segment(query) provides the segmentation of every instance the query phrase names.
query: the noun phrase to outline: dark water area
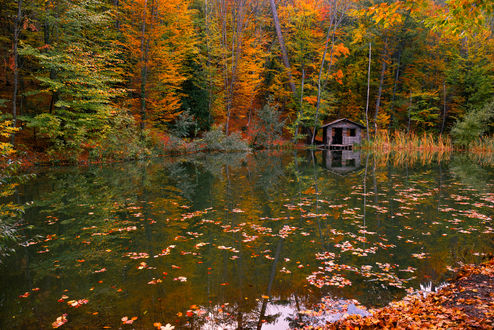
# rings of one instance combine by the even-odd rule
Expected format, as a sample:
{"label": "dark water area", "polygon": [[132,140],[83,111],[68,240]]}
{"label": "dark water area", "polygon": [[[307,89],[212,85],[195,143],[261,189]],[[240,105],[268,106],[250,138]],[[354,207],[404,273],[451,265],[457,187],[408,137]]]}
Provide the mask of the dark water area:
{"label": "dark water area", "polygon": [[[429,162],[384,160],[358,152],[298,152],[198,155],[89,167],[42,168],[34,179],[18,187],[15,200],[28,205],[18,232],[24,243],[0,265],[0,329],[50,329],[59,317],[66,314],[62,328],[124,328],[153,329],[157,322],[181,328],[209,329],[228,328],[284,329],[308,320],[319,322],[340,317],[342,312],[363,313],[363,308],[383,306],[426,284],[438,285],[452,275],[451,269],[462,263],[478,263],[494,251],[494,172],[492,166],[482,166],[463,155],[453,155],[450,160]],[[319,319],[308,312],[322,301],[334,305],[335,313]]]}

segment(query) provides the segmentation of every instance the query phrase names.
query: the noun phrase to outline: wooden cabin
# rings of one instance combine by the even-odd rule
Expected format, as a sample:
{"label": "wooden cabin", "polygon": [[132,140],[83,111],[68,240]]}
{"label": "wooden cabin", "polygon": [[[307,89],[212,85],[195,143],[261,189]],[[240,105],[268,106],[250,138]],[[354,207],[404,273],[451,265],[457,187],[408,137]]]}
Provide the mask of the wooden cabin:
{"label": "wooden cabin", "polygon": [[345,118],[343,118],[324,125],[321,127],[323,132],[323,144],[322,146],[326,148],[339,150],[352,149],[354,144],[359,144],[362,142],[363,130],[367,128],[360,124]]}

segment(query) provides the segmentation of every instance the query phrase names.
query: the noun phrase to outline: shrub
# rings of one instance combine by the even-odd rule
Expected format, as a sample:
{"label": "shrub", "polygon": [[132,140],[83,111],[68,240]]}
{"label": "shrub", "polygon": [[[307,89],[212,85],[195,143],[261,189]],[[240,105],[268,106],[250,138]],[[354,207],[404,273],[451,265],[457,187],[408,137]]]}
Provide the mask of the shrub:
{"label": "shrub", "polygon": [[191,115],[189,111],[185,110],[179,115],[171,129],[171,134],[179,138],[184,138],[190,136],[193,132],[196,127],[197,127],[197,123],[193,115]]}
{"label": "shrub", "polygon": [[459,146],[466,147],[493,129],[492,123],[494,120],[494,100],[490,100],[484,107],[470,111],[466,114],[464,118],[456,123],[451,132],[454,139],[454,143]]}
{"label": "shrub", "polygon": [[152,144],[149,132],[145,130],[141,132],[132,116],[121,113],[110,118],[109,128],[103,136],[93,147],[90,151],[89,157],[93,159],[117,160],[130,159],[143,159],[151,154],[150,148]]}
{"label": "shrub", "polygon": [[251,143],[255,148],[268,148],[274,145],[274,141],[275,141],[281,138],[282,132],[285,122],[280,120],[280,117],[276,107],[271,106],[268,102],[265,106],[258,111],[257,114],[258,119],[255,126],[255,131],[253,139]]}
{"label": "shrub", "polygon": [[220,128],[214,128],[210,131],[205,133],[202,139],[198,140],[193,143],[193,148],[199,151],[222,151],[226,152],[233,151],[245,151],[250,150],[248,145],[241,137],[238,133],[233,133],[227,136]]}

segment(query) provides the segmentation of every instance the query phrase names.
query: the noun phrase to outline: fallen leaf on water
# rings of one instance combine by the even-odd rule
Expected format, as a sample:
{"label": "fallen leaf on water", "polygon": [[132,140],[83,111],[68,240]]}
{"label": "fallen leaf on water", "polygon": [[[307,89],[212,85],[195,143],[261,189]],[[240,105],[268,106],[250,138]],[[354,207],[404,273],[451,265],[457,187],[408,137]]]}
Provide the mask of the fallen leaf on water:
{"label": "fallen leaf on water", "polygon": [[123,316],[121,320],[123,324],[133,324],[134,321],[137,320],[137,316],[135,316],[129,319],[127,316]]}
{"label": "fallen leaf on water", "polygon": [[57,318],[55,322],[52,323],[52,327],[55,328],[57,328],[63,325],[68,322],[67,315],[68,314],[63,314],[63,315]]}
{"label": "fallen leaf on water", "polygon": [[86,299],[81,299],[79,300],[73,300],[67,301],[67,303],[69,306],[77,308],[84,304],[87,304],[88,302],[88,300]]}

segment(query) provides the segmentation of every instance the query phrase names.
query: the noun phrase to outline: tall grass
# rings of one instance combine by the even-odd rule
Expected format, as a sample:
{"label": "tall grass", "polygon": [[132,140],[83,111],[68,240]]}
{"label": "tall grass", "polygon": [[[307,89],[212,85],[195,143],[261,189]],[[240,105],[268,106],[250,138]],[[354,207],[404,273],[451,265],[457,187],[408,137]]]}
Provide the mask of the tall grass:
{"label": "tall grass", "polygon": [[468,153],[470,158],[476,161],[481,164],[488,165],[486,164],[493,165],[494,163],[494,136],[488,136],[479,139],[471,143],[468,147]]}
{"label": "tall grass", "polygon": [[494,136],[488,136],[481,138],[469,144],[468,149],[471,153],[481,154],[494,153]]}
{"label": "tall grass", "polygon": [[413,133],[407,133],[400,131],[396,131],[391,134],[387,131],[379,131],[370,142],[365,141],[361,148],[368,149],[375,152],[408,151],[443,153],[450,152],[454,150],[452,142],[450,137],[441,135],[436,136],[431,133],[425,133],[421,134]]}
{"label": "tall grass", "polygon": [[390,135],[387,131],[381,131],[369,142],[365,141],[360,148],[374,154],[379,160],[387,162],[390,161],[395,165],[412,164],[417,164],[421,163],[422,165],[449,160],[453,151],[467,152],[470,159],[480,164],[486,165],[490,165],[494,164],[494,136],[490,136],[479,139],[471,143],[465,148],[460,148],[454,145],[452,140],[449,136],[435,135],[431,133],[424,133],[420,134],[412,133],[408,134],[404,132],[397,131]]}

